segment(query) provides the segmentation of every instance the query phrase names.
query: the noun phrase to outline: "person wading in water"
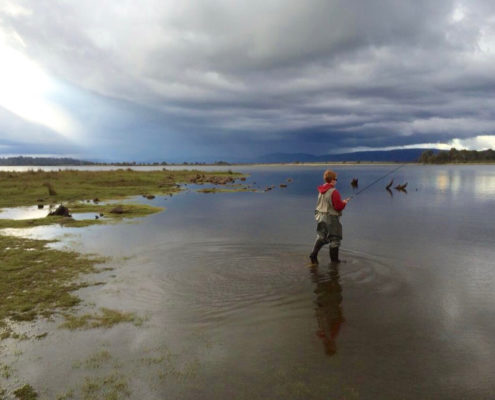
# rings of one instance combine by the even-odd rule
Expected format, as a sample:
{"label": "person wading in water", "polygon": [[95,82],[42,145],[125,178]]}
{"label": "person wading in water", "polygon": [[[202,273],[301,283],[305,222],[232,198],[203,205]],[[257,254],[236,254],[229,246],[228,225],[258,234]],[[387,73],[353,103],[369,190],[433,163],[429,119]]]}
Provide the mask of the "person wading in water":
{"label": "person wading in water", "polygon": [[339,192],[335,187],[337,180],[337,174],[331,170],[326,170],[323,176],[325,183],[317,187],[319,193],[315,213],[315,218],[317,222],[317,238],[312,252],[309,257],[312,264],[318,264],[317,254],[325,244],[329,244],[330,250],[330,258],[332,263],[339,263],[339,249],[342,238],[342,226],[340,222],[340,217],[344,209],[350,198],[342,200]]}

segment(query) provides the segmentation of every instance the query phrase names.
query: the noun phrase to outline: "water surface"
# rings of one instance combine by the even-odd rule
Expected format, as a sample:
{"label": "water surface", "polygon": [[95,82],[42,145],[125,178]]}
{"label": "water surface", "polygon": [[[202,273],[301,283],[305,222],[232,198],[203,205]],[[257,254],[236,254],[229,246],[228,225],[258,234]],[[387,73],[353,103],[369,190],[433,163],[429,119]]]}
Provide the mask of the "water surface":
{"label": "water surface", "polygon": [[[343,213],[342,257],[347,261],[337,267],[329,266],[328,248],[321,250],[319,268],[308,267],[308,256],[315,238],[313,212],[323,167],[228,167],[250,173],[247,183],[261,190],[255,193],[200,194],[190,190],[171,197],[158,197],[148,203],[166,207],[165,211],[135,222],[79,229],[43,227],[20,231],[31,237],[63,239],[57,246],[69,246],[80,251],[111,256],[113,269],[94,278],[108,283],[79,291],[86,303],[138,313],[148,319],[141,328],[123,324],[107,330],[74,332],[51,330],[44,340],[7,343],[8,362],[47,399],[73,389],[78,394],[86,377],[117,375],[127,382],[131,399],[234,399],[493,399],[495,360],[495,248],[495,168],[490,166],[405,166],[354,198]],[[357,193],[349,184],[353,176],[359,179],[360,189],[391,171],[395,166],[335,166],[339,176],[338,187],[344,197]],[[93,369],[84,360],[107,350],[112,357]],[[391,177],[396,184],[408,182],[407,192],[384,190]],[[268,185],[276,185],[272,192],[261,191]],[[33,330],[53,329],[50,324]]]}

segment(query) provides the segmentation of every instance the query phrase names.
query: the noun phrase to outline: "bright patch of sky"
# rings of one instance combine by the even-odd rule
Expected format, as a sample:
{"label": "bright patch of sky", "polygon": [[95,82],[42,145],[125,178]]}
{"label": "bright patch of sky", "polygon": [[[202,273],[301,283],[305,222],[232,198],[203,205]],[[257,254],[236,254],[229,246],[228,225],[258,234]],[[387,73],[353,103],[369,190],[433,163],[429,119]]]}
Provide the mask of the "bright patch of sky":
{"label": "bright patch of sky", "polygon": [[6,46],[0,42],[0,58],[2,62],[0,66],[0,106],[28,121],[43,125],[62,135],[71,137],[75,133],[74,125],[69,116],[63,109],[48,99],[55,89],[55,84],[42,69],[21,53]]}
{"label": "bright patch of sky", "polygon": [[490,149],[495,149],[495,135],[484,135],[480,136],[477,136],[473,138],[463,139],[459,139],[457,138],[453,139],[447,143],[416,143],[412,145],[376,147],[363,147],[365,146],[341,149],[339,152],[343,153],[355,151],[357,152],[364,151],[385,151],[394,150],[417,149],[426,149],[449,150],[453,148],[460,150],[475,150],[480,151]]}

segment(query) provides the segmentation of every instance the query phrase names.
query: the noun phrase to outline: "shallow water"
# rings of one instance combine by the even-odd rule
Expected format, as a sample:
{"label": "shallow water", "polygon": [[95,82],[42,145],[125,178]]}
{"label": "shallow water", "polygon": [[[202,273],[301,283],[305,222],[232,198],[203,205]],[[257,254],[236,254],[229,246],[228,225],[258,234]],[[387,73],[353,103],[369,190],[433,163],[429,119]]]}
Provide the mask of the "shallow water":
{"label": "shallow water", "polygon": [[44,207],[40,209],[38,206],[25,206],[23,207],[17,207],[0,209],[0,219],[24,220],[27,219],[37,219],[46,217],[51,210],[49,207]]}
{"label": "shallow water", "polygon": [[[76,399],[86,377],[117,375],[128,384],[131,399],[232,399],[491,399],[495,390],[495,317],[495,246],[495,168],[491,166],[405,166],[354,198],[344,212],[342,256],[346,261],[337,268],[329,267],[328,249],[321,250],[319,268],[308,267],[308,256],[315,238],[313,212],[323,167],[233,167],[252,174],[247,182],[260,189],[275,184],[271,192],[204,194],[188,191],[169,198],[162,197],[146,202],[166,207],[166,211],[135,222],[79,229],[42,227],[21,231],[25,236],[45,238],[60,237],[59,247],[69,246],[81,251],[114,257],[108,264],[116,268],[93,277],[107,285],[83,289],[79,294],[88,303],[137,313],[148,318],[142,327],[123,324],[107,330],[96,329],[74,333],[55,329],[56,323],[31,327],[35,331],[50,333],[41,341],[9,342],[5,343],[8,363],[47,400],[74,389]],[[355,193],[349,183],[353,177],[359,178],[360,189],[392,170],[392,166],[335,166],[339,176],[338,187],[344,197]],[[408,182],[407,193],[383,189],[393,176],[395,184]],[[95,367],[86,361],[104,351],[112,355]]]}

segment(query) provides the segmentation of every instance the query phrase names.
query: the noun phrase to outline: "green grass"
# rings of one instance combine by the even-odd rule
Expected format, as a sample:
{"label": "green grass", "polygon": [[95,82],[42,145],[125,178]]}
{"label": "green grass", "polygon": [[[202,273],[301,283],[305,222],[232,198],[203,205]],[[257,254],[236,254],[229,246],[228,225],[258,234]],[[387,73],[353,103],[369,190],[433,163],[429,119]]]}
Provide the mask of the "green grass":
{"label": "green grass", "polygon": [[8,379],[12,376],[13,372],[13,370],[11,366],[3,364],[0,364],[0,377],[5,378],[3,379]]}
{"label": "green grass", "polygon": [[[229,171],[225,172],[203,172],[195,170],[166,171],[136,171],[128,169],[110,171],[82,171],[74,170],[54,171],[0,172],[0,208],[41,204],[53,204],[95,199],[102,200],[116,199],[139,195],[164,195],[174,193],[181,190],[178,184],[193,182],[198,175],[208,178],[219,177],[231,177],[235,179],[242,177],[243,175]],[[53,191],[50,196],[50,187]]]}
{"label": "green grass", "polygon": [[92,400],[96,399],[107,400],[117,400],[129,397],[130,394],[128,382],[126,377],[118,373],[113,373],[109,375],[101,377],[87,377],[82,387],[82,395],[84,400]]}
{"label": "green grass", "polygon": [[35,319],[40,316],[49,317],[59,310],[69,309],[79,303],[80,299],[73,295],[72,292],[82,287],[88,286],[87,283],[74,281],[79,275],[97,271],[95,265],[105,260],[101,258],[84,256],[72,251],[61,251],[47,247],[49,241],[20,238],[0,235],[0,291],[2,298],[0,305],[0,332],[3,338],[8,334],[8,327],[5,321],[9,319],[15,321],[27,321]]}
{"label": "green grass", "polygon": [[71,330],[99,328],[109,328],[117,324],[126,322],[134,324],[136,326],[141,326],[144,321],[133,313],[127,313],[105,308],[100,308],[101,314],[85,314],[80,316],[74,315],[65,315],[66,321],[59,327]]}
{"label": "green grass", "polygon": [[18,389],[13,392],[17,399],[24,400],[34,400],[38,398],[38,394],[36,393],[31,385],[27,384],[22,387]]}
{"label": "green grass", "polygon": [[83,368],[90,369],[95,370],[93,369],[98,369],[112,360],[111,354],[106,350],[102,350],[90,356],[83,362],[79,362],[72,367],[75,368]]}

